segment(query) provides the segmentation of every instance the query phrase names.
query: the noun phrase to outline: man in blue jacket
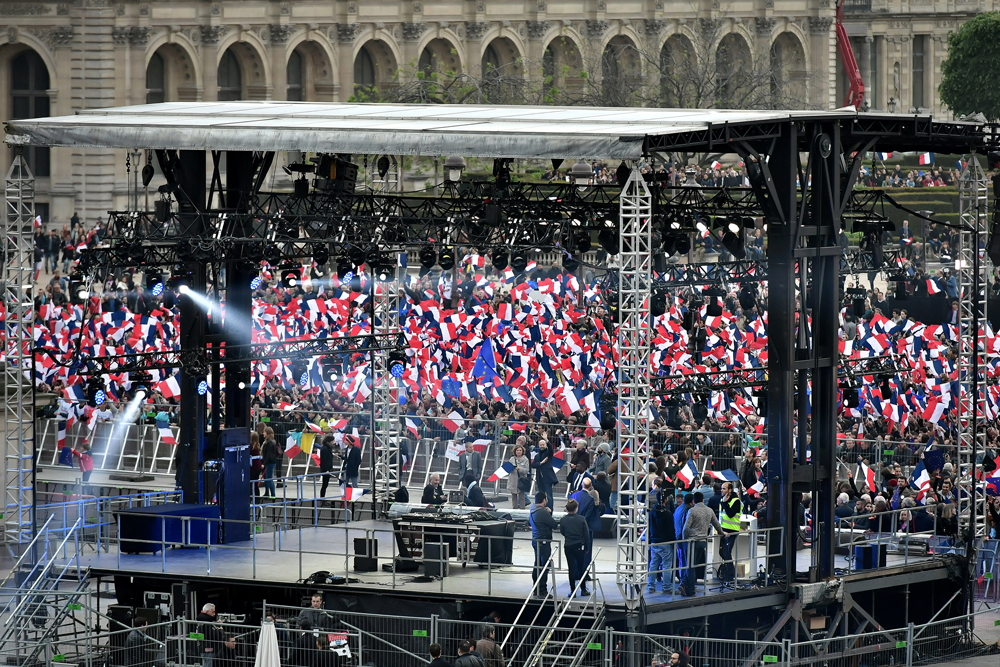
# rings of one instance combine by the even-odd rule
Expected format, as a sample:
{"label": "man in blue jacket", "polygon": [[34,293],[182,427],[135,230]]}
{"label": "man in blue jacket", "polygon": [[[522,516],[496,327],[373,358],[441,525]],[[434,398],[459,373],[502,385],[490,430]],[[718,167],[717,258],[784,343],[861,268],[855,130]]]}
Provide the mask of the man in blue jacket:
{"label": "man in blue jacket", "polygon": [[655,593],[657,581],[661,582],[661,591],[665,593],[673,587],[673,547],[669,543],[676,539],[671,500],[671,495],[662,488],[664,482],[663,478],[657,478],[654,483],[656,487],[648,517],[650,553],[647,593]]}

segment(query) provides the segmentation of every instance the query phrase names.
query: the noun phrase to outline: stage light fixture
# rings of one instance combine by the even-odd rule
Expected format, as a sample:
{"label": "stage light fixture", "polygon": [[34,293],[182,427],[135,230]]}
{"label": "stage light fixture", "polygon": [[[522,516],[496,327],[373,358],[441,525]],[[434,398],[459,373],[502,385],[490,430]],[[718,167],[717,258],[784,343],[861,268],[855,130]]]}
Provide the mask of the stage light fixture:
{"label": "stage light fixture", "polygon": [[574,244],[578,253],[583,254],[589,252],[592,248],[592,240],[589,232],[578,232],[574,238]]}
{"label": "stage light fixture", "polygon": [[593,178],[594,172],[590,164],[582,160],[575,163],[570,170],[570,176],[581,191],[585,189],[589,185],[589,181]]}
{"label": "stage light fixture", "polygon": [[620,244],[618,230],[608,227],[601,228],[598,238],[599,242],[606,252],[610,255],[617,255],[620,250]]}
{"label": "stage light fixture", "polygon": [[628,180],[631,174],[631,170],[628,166],[625,161],[622,161],[616,170],[616,179],[617,183],[620,187],[624,187]]}
{"label": "stage light fixture", "polygon": [[842,388],[842,401],[845,408],[857,408],[860,404],[859,392],[857,388],[849,388]]}
{"label": "stage light fixture", "polygon": [[337,271],[338,281],[342,284],[350,281],[353,277],[353,265],[351,261],[348,257],[342,256],[337,258]]}
{"label": "stage light fixture", "polygon": [[403,376],[405,372],[406,357],[405,353],[397,351],[389,353],[388,364],[390,374],[394,377],[399,378]]}
{"label": "stage light fixture", "polygon": [[891,398],[892,394],[891,376],[887,375],[883,375],[880,379],[881,384],[880,388],[883,400],[888,400]]}
{"label": "stage light fixture", "polygon": [[443,248],[439,254],[439,264],[442,270],[446,271],[452,269],[455,264],[455,254],[453,248]]}
{"label": "stage light fixture", "polygon": [[677,237],[676,236],[675,249],[676,253],[682,255],[686,255],[690,252],[691,246],[690,238],[688,234],[683,234]]}
{"label": "stage light fixture", "polygon": [[499,248],[492,251],[490,255],[493,268],[498,271],[506,269],[509,264],[509,254],[506,249]]}
{"label": "stage light fixture", "polygon": [[269,244],[264,249],[263,257],[269,266],[277,266],[281,263],[282,255],[280,248],[277,245]]}
{"label": "stage light fixture", "polygon": [[725,228],[730,232],[734,234],[739,234],[741,230],[741,226],[736,220],[732,219],[725,219],[724,217],[723,221],[727,223]]}
{"label": "stage light fixture", "polygon": [[376,279],[382,282],[392,281],[395,277],[396,262],[393,254],[389,253],[380,253],[376,259],[372,263],[372,272]]}
{"label": "stage light fixture", "polygon": [[420,250],[418,256],[422,269],[431,270],[437,263],[437,254],[433,247],[430,246],[426,246]]}
{"label": "stage light fixture", "polygon": [[676,251],[676,246],[677,238],[675,234],[665,233],[662,238],[661,247],[665,255],[669,257]]}
{"label": "stage light fixture", "polygon": [[251,280],[250,285],[250,290],[254,291],[258,290],[263,282],[261,276],[256,276]]}
{"label": "stage light fixture", "polygon": [[202,396],[206,395],[209,390],[209,383],[205,380],[201,380],[197,386],[197,393]]}
{"label": "stage light fixture", "polygon": [[703,234],[709,231],[708,226],[701,220],[696,220],[695,227],[697,231]]}
{"label": "stage light fixture", "polygon": [[738,300],[741,307],[744,311],[750,310],[756,306],[757,299],[755,287],[752,284],[748,283],[743,286],[738,294]]}
{"label": "stage light fixture", "polygon": [[106,393],[102,390],[98,390],[95,394],[94,401],[97,406],[102,405],[106,400]]}
{"label": "stage light fixture", "polygon": [[379,176],[384,179],[389,170],[390,166],[390,161],[388,156],[383,155],[377,160],[376,166]]}
{"label": "stage light fixture", "polygon": [[578,269],[581,263],[576,259],[575,259],[570,255],[564,255],[562,261],[564,271],[571,273],[575,273]]}
{"label": "stage light fixture", "polygon": [[527,256],[521,251],[517,252],[511,257],[510,264],[511,269],[517,274],[524,273],[527,267]]}
{"label": "stage light fixture", "polygon": [[330,256],[329,247],[325,244],[320,244],[313,247],[313,261],[319,266],[324,266],[329,262]]}
{"label": "stage light fixture", "polygon": [[364,250],[357,246],[352,246],[348,251],[348,255],[355,271],[359,270],[361,266],[365,264],[366,256]]}
{"label": "stage light fixture", "polygon": [[89,298],[89,293],[85,287],[86,276],[80,271],[74,271],[69,277],[69,291],[70,299],[75,303],[84,301]]}
{"label": "stage light fixture", "polygon": [[653,317],[659,317],[665,314],[666,310],[666,297],[665,293],[659,290],[655,290],[651,298],[650,305],[650,312]]}
{"label": "stage light fixture", "polygon": [[[1000,210],[995,209],[993,215],[993,219],[986,248],[987,254],[995,266],[1000,266]],[[1000,180],[996,175],[994,178],[994,190],[995,196],[1000,196],[1000,189],[997,188],[1000,186]]]}
{"label": "stage light fixture", "polygon": [[168,309],[174,308],[176,304],[176,298],[174,292],[170,289],[166,289],[163,294],[163,306]]}
{"label": "stage light fixture", "polygon": [[146,285],[153,297],[160,296],[164,288],[164,284],[162,274],[158,272],[151,272],[146,275]]}
{"label": "stage light fixture", "polygon": [[602,431],[611,431],[615,429],[617,425],[617,407],[618,397],[616,393],[610,393],[606,391],[602,395],[600,401],[600,425]]}
{"label": "stage light fixture", "polygon": [[738,259],[744,259],[746,256],[746,251],[745,244],[740,236],[730,231],[726,231],[722,236],[722,244],[729,252],[733,256]]}
{"label": "stage light fixture", "polygon": [[143,167],[141,171],[141,178],[143,187],[148,187],[155,173],[155,170],[153,166],[149,161]]}
{"label": "stage light fixture", "polygon": [[447,182],[460,182],[462,175],[462,173],[466,167],[466,163],[463,157],[459,156],[449,156],[445,159],[444,168]]}
{"label": "stage light fixture", "polygon": [[280,269],[280,279],[283,286],[287,288],[292,288],[298,286],[301,281],[301,267],[293,263],[284,263]]}

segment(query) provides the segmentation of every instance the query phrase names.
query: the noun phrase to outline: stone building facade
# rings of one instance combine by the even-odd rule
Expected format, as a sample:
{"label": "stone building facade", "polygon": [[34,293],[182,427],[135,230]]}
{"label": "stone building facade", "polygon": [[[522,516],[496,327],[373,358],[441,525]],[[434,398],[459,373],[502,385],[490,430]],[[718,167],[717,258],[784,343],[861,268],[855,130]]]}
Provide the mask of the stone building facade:
{"label": "stone building facade", "polygon": [[[1,0],[0,5],[0,118],[70,114],[79,109],[165,101],[244,100],[348,101],[358,86],[386,88],[398,85],[409,63],[475,74],[514,63],[542,62],[563,87],[582,86],[587,61],[613,47],[630,47],[648,56],[635,61],[636,81],[660,77],[641,63],[680,46],[699,58],[725,46],[777,73],[774,79],[793,87],[803,106],[829,109],[843,103],[835,36],[833,0],[430,0],[67,0],[59,2]],[[916,106],[942,113],[935,93],[947,33],[971,15],[1000,0],[848,0],[847,24],[864,71],[874,83],[870,99],[875,109],[885,109],[891,96],[899,113]],[[125,151],[32,149],[29,158],[38,173],[38,210],[49,220],[63,224],[76,209],[87,221],[126,201]],[[912,68],[920,65],[921,85],[916,85]],[[540,76],[526,66],[524,76]]]}

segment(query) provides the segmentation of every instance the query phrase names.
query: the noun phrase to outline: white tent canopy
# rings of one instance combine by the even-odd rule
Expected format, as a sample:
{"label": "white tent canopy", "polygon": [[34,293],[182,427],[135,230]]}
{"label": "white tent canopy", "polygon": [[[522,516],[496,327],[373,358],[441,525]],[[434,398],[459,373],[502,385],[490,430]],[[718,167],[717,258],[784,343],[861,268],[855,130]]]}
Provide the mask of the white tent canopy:
{"label": "white tent canopy", "polygon": [[523,106],[363,104],[297,102],[178,102],[88,110],[69,116],[6,121],[7,144],[128,148],[163,148],[187,150],[301,151],[358,154],[428,155],[460,155],[470,157],[630,159],[642,157],[645,137],[705,130],[711,126],[748,124],[803,118],[848,119],[857,115],[852,108],[833,111],[751,111],[676,109]]}

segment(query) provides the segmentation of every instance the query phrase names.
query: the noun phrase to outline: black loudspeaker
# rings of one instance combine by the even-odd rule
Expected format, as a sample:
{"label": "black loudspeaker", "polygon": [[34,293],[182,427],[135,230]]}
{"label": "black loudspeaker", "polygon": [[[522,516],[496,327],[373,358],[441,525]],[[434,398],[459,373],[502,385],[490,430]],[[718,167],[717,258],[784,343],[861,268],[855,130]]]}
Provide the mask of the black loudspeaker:
{"label": "black loudspeaker", "polygon": [[855,570],[866,570],[886,567],[886,544],[874,544],[876,545],[859,546],[855,546]]}
{"label": "black loudspeaker", "polygon": [[382,570],[385,572],[392,572],[395,566],[395,573],[404,573],[417,572],[419,569],[419,564],[414,559],[397,557],[394,563],[386,563],[382,565]]}
{"label": "black loudspeaker", "polygon": [[169,200],[159,199],[154,202],[154,211],[155,217],[158,222],[166,222],[170,220],[171,216],[171,203]]}
{"label": "black loudspeaker", "polygon": [[109,605],[107,612],[109,619],[109,628],[112,633],[110,640],[111,645],[116,648],[123,648],[128,632],[122,632],[133,627],[135,615],[133,607],[122,605]]}
{"label": "black loudspeaker", "polygon": [[372,538],[356,538],[354,540],[354,552],[355,554],[353,570],[359,572],[376,572],[378,569],[378,543],[376,539]]}
{"label": "black loudspeaker", "polygon": [[446,577],[449,573],[449,544],[445,542],[428,542],[424,544],[424,550],[423,563],[425,576]]}

